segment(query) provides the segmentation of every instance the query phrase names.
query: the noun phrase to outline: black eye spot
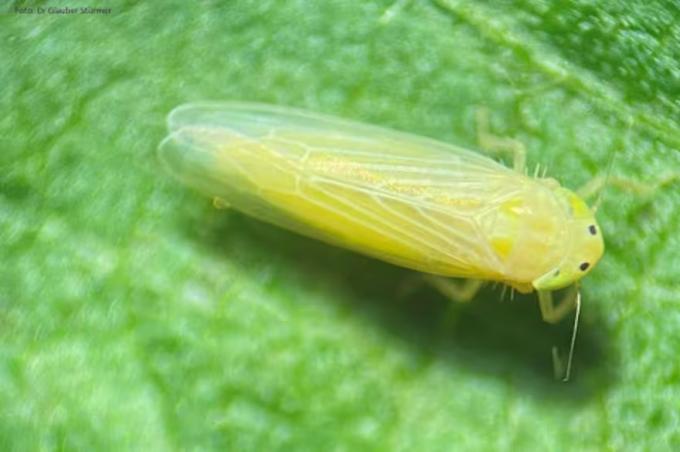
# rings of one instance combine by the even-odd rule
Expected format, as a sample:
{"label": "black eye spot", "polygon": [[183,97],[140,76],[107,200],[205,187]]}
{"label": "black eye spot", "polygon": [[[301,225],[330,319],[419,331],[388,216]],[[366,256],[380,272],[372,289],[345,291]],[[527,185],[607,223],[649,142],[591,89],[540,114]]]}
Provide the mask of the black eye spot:
{"label": "black eye spot", "polygon": [[589,231],[591,235],[596,235],[597,233],[597,229],[595,225],[590,225],[588,228]]}
{"label": "black eye spot", "polygon": [[590,264],[587,262],[582,262],[579,267],[581,271],[585,271],[589,268]]}

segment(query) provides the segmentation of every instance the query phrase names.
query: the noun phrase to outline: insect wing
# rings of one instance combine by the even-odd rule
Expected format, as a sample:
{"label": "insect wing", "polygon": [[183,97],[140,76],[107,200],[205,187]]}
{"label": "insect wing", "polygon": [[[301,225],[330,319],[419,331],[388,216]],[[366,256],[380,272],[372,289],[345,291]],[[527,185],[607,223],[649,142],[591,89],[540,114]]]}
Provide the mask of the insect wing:
{"label": "insect wing", "polygon": [[400,265],[431,273],[492,279],[499,267],[496,254],[492,252],[483,233],[483,223],[493,221],[493,205],[515,195],[517,174],[491,160],[471,151],[404,133],[280,107],[234,103],[202,103],[182,106],[172,112],[168,120],[171,133],[161,145],[161,157],[171,171],[181,179],[213,196],[218,196],[244,213],[285,228]]}

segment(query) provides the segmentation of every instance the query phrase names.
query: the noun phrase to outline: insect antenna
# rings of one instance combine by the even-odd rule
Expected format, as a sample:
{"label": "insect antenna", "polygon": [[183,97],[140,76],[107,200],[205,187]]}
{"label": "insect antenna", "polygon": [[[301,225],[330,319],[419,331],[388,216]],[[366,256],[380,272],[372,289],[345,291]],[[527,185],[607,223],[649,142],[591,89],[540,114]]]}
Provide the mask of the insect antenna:
{"label": "insect antenna", "polygon": [[[601,186],[596,199],[592,207],[593,213],[596,213],[602,202],[603,198],[604,189],[609,181],[613,165],[615,155],[618,149],[618,147],[612,150],[609,155],[606,169],[604,179]],[[628,130],[626,135],[630,137],[633,124],[633,119],[629,117],[629,125]]]}
{"label": "insect antenna", "polygon": [[573,328],[572,333],[569,352],[566,369],[564,377],[562,381],[565,382],[569,381],[572,365],[573,356],[579,321],[580,316],[581,304],[581,296],[580,291],[581,290],[577,289],[576,302],[576,309]]}
{"label": "insect antenna", "polygon": [[615,152],[611,152],[607,163],[607,167],[604,178],[596,199],[593,205],[592,209],[594,213],[597,211],[601,204],[603,199],[604,188],[608,183],[613,165]]}

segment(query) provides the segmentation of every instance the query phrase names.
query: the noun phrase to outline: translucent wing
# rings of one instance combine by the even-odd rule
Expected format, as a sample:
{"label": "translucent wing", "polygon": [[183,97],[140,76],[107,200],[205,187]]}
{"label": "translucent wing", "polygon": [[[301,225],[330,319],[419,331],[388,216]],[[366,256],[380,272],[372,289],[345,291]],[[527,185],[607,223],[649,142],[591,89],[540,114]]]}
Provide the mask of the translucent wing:
{"label": "translucent wing", "polygon": [[426,272],[453,276],[501,279],[498,255],[489,244],[492,231],[498,229],[497,205],[518,196],[525,188],[526,178],[485,157],[464,149],[404,133],[280,107],[239,103],[202,103],[182,106],[174,110],[168,118],[170,134],[161,145],[160,157],[177,177],[211,195],[222,198],[238,210],[267,222],[400,265]]}

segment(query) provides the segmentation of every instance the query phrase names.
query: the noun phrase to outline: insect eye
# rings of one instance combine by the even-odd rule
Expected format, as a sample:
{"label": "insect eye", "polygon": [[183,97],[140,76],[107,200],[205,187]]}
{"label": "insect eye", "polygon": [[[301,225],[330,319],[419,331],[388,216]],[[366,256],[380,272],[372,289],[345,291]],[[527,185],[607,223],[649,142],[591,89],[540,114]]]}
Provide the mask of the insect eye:
{"label": "insect eye", "polygon": [[590,264],[588,262],[584,262],[580,264],[579,268],[581,271],[585,271],[589,268]]}
{"label": "insect eye", "polygon": [[589,231],[591,235],[596,235],[597,233],[597,229],[595,225],[590,225],[588,228]]}

